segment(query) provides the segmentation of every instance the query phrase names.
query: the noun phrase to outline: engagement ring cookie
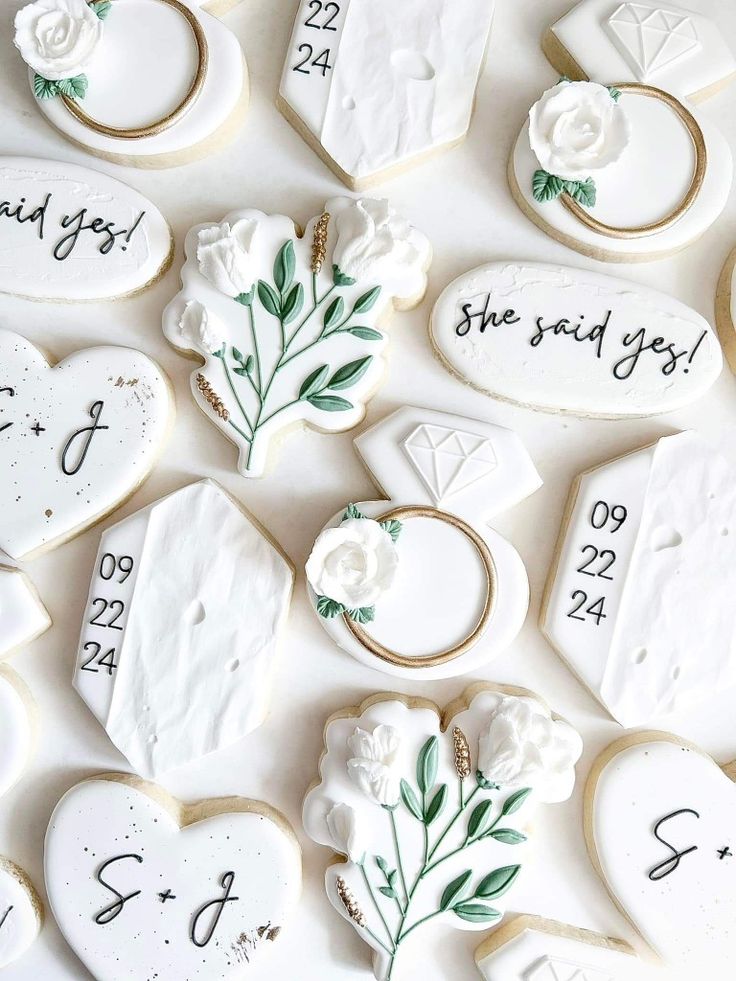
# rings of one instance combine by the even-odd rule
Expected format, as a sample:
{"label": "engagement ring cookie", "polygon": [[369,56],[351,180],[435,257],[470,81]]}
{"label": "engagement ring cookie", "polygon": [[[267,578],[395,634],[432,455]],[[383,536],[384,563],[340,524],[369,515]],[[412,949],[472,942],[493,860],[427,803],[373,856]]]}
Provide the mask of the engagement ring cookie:
{"label": "engagement ring cookie", "polygon": [[45,843],[45,882],[52,912],[67,942],[97,981],[139,981],[143,978],[217,980],[246,978],[277,941],[299,897],[301,886],[301,851],[293,831],[283,815],[265,803],[238,797],[219,798],[186,805],[172,798],[162,788],[126,774],[106,773],[81,782],[66,793],[52,814]]}
{"label": "engagement ring cookie", "polygon": [[407,309],[419,303],[425,293],[432,248],[426,238],[384,200],[339,197],[327,201],[324,212],[310,221],[302,238],[291,218],[248,209],[229,213],[221,223],[200,225],[190,230],[185,243],[186,261],[181,274],[183,288],[164,311],[163,330],[171,345],[203,363],[191,373],[192,394],[205,415],[238,448],[238,470],[244,476],[261,477],[267,468],[270,448],[289,430],[306,425],[325,433],[343,432],[356,426],[364,417],[366,404],[379,386],[386,368],[385,353],[388,342],[384,327],[394,308]]}
{"label": "engagement ring cookie", "polygon": [[35,941],[42,926],[44,917],[43,904],[27,874],[18,866],[0,854],[0,970],[19,959]]}
{"label": "engagement ring cookie", "polygon": [[290,562],[251,515],[213,481],[205,480],[185,487],[126,518],[103,533],[94,568],[79,646],[73,684],[112,740],[139,774],[152,777],[235,742],[262,723],[267,711],[276,663],[279,638],[288,612],[294,575]]}
{"label": "engagement ring cookie", "polygon": [[496,514],[513,506],[541,487],[541,481],[523,445],[514,432],[492,424],[425,409],[404,407],[355,439],[355,448],[387,500],[365,502],[342,509],[318,536],[306,567],[310,600],[321,624],[340,647],[365,665],[405,678],[446,678],[466,673],[489,661],[511,644],[524,622],[529,602],[529,586],[523,562],[513,546],[486,524]]}
{"label": "engagement ring cookie", "polygon": [[332,0],[300,0],[281,80],[278,106],[297,131],[347,186],[357,190],[372,186],[464,140],[470,124],[479,76],[482,70],[496,0],[404,0],[400,5],[388,0]]}
{"label": "engagement ring cookie", "polygon": [[733,569],[736,565],[736,473],[696,432],[681,432],[585,472],[574,481],[540,615],[540,628],[577,676],[617,721],[626,726],[640,726],[661,715],[683,710],[736,683],[736,609],[732,600]]}
{"label": "engagement ring cookie", "polygon": [[248,103],[249,87],[247,67],[238,39],[207,10],[224,9],[225,4],[194,0],[36,0],[19,10],[15,19],[15,45],[28,67],[30,88],[44,117],[69,140],[101,157],[136,167],[167,167],[200,158],[232,139],[240,126]]}
{"label": "engagement ring cookie", "polygon": [[0,662],[23,646],[29,643],[45,632],[51,625],[51,619],[36,590],[26,575],[17,569],[0,564]]}
{"label": "engagement ring cookie", "polygon": [[336,713],[327,722],[318,784],[306,795],[303,816],[308,837],[346,857],[327,869],[324,883],[330,903],[372,949],[374,976],[379,981],[398,981],[418,977],[438,926],[478,931],[502,920],[512,886],[527,869],[526,843],[537,804],[563,802],[571,795],[583,742],[573,728],[557,717],[532,692],[476,684],[443,710],[428,700],[385,693],[369,697],[361,705]]}
{"label": "engagement ring cookie", "polygon": [[654,86],[612,78],[605,84],[563,78],[533,105],[509,159],[508,178],[512,195],[523,212],[548,235],[575,250],[602,261],[623,262],[649,261],[671,255],[696,241],[717,220],[728,198],[733,172],[731,152],[723,134],[706,118],[689,109],[673,95]]}
{"label": "engagement ring cookie", "polygon": [[66,541],[98,521],[124,502],[148,476],[160,453],[173,420],[174,405],[169,383],[159,367],[145,355],[126,347],[100,346],[78,351],[53,366],[29,340],[7,330],[0,330],[0,460],[5,477],[0,483],[0,548],[16,559]]}
{"label": "engagement ring cookie", "polygon": [[[33,751],[35,740],[36,713],[35,704],[29,690],[19,676],[8,667],[0,665],[0,797],[14,786],[19,780],[28,762]],[[0,949],[2,945],[2,938],[0,934]],[[0,907],[0,919],[3,911]]]}

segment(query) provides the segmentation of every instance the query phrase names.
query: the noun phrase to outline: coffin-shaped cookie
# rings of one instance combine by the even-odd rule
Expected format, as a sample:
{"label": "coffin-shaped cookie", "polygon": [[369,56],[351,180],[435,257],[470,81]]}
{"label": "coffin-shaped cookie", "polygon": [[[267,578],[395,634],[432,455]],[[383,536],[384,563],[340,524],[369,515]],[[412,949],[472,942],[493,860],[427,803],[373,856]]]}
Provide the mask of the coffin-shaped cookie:
{"label": "coffin-shaped cookie", "polygon": [[722,369],[722,354],[715,334],[702,316],[675,299],[641,285],[592,272],[552,264],[499,262],[480,267],[455,280],[441,294],[433,311],[430,328],[433,346],[447,367],[470,385],[494,397],[539,409],[602,418],[647,416],[677,409],[706,393]]}
{"label": "coffin-shaped cookie", "polygon": [[72,164],[26,157],[0,156],[0,291],[33,299],[71,301],[116,298],[142,290],[167,269],[174,249],[169,225],[155,206],[138,192],[105,174]]}

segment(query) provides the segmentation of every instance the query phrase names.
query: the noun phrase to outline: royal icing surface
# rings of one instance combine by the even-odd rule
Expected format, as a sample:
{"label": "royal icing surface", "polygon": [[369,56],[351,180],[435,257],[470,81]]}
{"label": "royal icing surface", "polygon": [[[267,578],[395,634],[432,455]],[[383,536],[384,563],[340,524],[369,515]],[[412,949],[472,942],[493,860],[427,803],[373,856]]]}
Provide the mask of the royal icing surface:
{"label": "royal icing surface", "polygon": [[7,478],[0,483],[0,547],[15,558],[70,538],[109,513],[134,491],[151,470],[166,438],[174,412],[168,381],[154,362],[137,351],[123,347],[103,346],[78,351],[52,367],[30,341],[10,331],[0,330],[0,459]]}
{"label": "royal icing surface", "polygon": [[[523,500],[541,486],[541,481],[521,441],[513,432],[492,424],[435,411],[406,406],[355,439],[355,449],[389,500],[358,503],[358,511],[372,520],[397,507],[415,505],[437,508],[470,524],[490,549],[498,581],[495,604],[487,629],[471,648],[455,658],[433,665],[400,665],[383,660],[357,640],[341,615],[318,619],[340,648],[367,665],[399,677],[445,678],[468,672],[492,659],[511,643],[524,623],[529,601],[528,579],[521,559],[512,545],[486,524],[491,517]],[[372,639],[409,657],[424,657],[451,647],[472,631],[478,620],[488,593],[488,581],[477,550],[464,534],[444,521],[425,516],[403,521],[396,545],[396,568],[390,583],[375,604],[375,619],[362,625]],[[332,548],[318,549],[329,571],[333,564]],[[344,508],[327,524],[326,529],[338,528],[343,522]],[[309,595],[316,611],[320,608],[318,592],[309,584]],[[380,564],[374,574],[383,575]],[[334,579],[345,580],[341,572]]]}
{"label": "royal icing surface", "polygon": [[[0,667],[0,797],[17,783],[30,758],[33,744],[33,730],[29,710],[30,695],[18,676],[7,667]],[[2,939],[0,935],[0,950],[2,945]]]}
{"label": "royal icing surface", "polygon": [[106,175],[76,165],[30,158],[0,156],[0,291],[36,299],[95,300],[117,297],[138,291],[162,274],[168,265],[173,248],[169,225],[155,206],[136,191]]}
{"label": "royal icing surface", "polygon": [[320,782],[306,797],[303,814],[305,830],[311,839],[348,857],[327,869],[324,883],[330,903],[372,949],[374,976],[381,981],[414,978],[434,931],[426,923],[471,930],[485,929],[502,918],[509,891],[526,861],[525,843],[536,804],[567,800],[574,786],[574,767],[583,746],[578,734],[565,722],[551,719],[549,710],[532,696],[509,695],[483,686],[454,705],[441,730],[438,710],[427,702],[412,707],[390,695],[374,697],[360,707],[330,721],[325,732],[325,752],[320,763]]}
{"label": "royal icing surface", "polygon": [[204,480],[180,490],[121,521],[103,534],[95,564],[79,645],[74,686],[136,771],[145,776],[154,776],[230,744],[260,725],[266,714],[275,667],[278,639],[288,611],[294,573],[289,563],[253,520],[214,481]]}
{"label": "royal icing surface", "polygon": [[654,85],[676,94],[696,99],[705,97],[711,88],[727,80],[736,73],[736,59],[715,22],[693,9],[684,9],[671,4],[638,0],[624,3],[613,0],[583,0],[551,27],[551,31],[585,74],[592,78],[617,82],[636,81]]}
{"label": "royal icing surface", "polygon": [[491,27],[495,0],[427,0],[397,5],[387,0],[366,4],[358,0],[301,0],[281,78],[280,99],[283,106],[321,147],[344,177],[357,188],[378,181],[389,168],[418,161],[422,156],[463,139],[469,127],[478,80]]}
{"label": "royal icing surface", "polygon": [[736,801],[733,784],[711,759],[697,750],[661,733],[641,733],[623,739],[609,748],[596,764],[591,782],[589,804],[586,820],[592,857],[599,867],[609,891],[645,939],[667,963],[683,972],[676,977],[689,977],[706,967],[709,977],[726,978],[731,975],[736,904],[733,835]]}
{"label": "royal icing surface", "polygon": [[542,629],[570,666],[619,723],[629,726],[641,725],[657,716],[691,707],[715,692],[736,682],[736,612],[730,600],[729,583],[736,556],[733,521],[736,510],[736,479],[730,466],[694,432],[682,432],[583,474],[574,490],[574,500],[541,619]]}
{"label": "royal icing surface", "polygon": [[180,811],[175,802],[153,784],[127,783],[125,775],[110,774],[78,784],[61,799],[51,818],[46,837],[45,878],[51,909],[67,942],[98,981],[140,981],[143,977],[217,981],[248,977],[277,938],[300,894],[302,857],[293,832],[281,815],[258,802],[237,798],[206,802]]}
{"label": "royal icing surface", "polygon": [[7,566],[0,565],[0,660],[7,657],[19,648],[42,634],[51,624],[51,619],[29,579],[18,570]]}
{"label": "royal icing surface", "polygon": [[[0,969],[6,967],[21,957],[35,940],[40,930],[42,914],[40,903],[25,873],[17,866],[0,856]],[[0,728],[2,728],[2,719],[0,715]]]}
{"label": "royal icing surface", "polygon": [[676,409],[705,393],[719,375],[723,364],[719,342],[705,319],[682,303],[652,289],[601,274],[550,264],[505,262],[479,267],[450,284],[438,299],[431,317],[431,338],[436,351],[449,368],[473,386],[493,396],[538,408],[590,416],[641,416]]}
{"label": "royal icing surface", "polygon": [[[123,3],[114,3],[105,21],[103,36],[85,73],[89,82],[82,107],[89,116],[110,126],[127,128],[145,126],[167,115],[181,102],[190,87],[198,66],[197,51],[191,27],[178,11],[159,0],[127,0]],[[149,158],[155,165],[157,156],[167,157],[196,149],[229,121],[247,94],[248,78],[243,53],[235,35],[194,0],[180,0],[195,14],[205,33],[208,47],[208,60],[204,86],[190,110],[178,121],[154,135],[133,139],[113,137],[94,131],[72,115],[59,97],[36,100],[40,110],[52,124],[71,140],[101,155]],[[29,82],[33,91],[35,72],[29,70]]]}
{"label": "royal icing surface", "polygon": [[231,212],[222,223],[197,226],[189,232],[185,244],[187,260],[181,273],[183,288],[164,311],[163,328],[168,341],[180,351],[197,355],[205,364],[192,372],[191,383],[195,401],[219,430],[239,448],[238,469],[243,476],[259,477],[266,469],[270,444],[285,430],[304,423],[324,432],[342,432],[361,422],[367,401],[381,382],[387,338],[380,327],[394,306],[414,306],[424,294],[431,250],[428,240],[383,200],[341,197],[329,200],[322,215],[309,221],[304,238],[298,238],[292,219],[249,209]]}

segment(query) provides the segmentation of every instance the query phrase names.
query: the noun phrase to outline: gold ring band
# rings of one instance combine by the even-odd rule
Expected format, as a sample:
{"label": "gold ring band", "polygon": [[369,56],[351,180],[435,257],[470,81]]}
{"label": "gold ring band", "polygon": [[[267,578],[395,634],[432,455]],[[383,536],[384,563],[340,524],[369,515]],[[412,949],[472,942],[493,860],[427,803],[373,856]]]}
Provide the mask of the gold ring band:
{"label": "gold ring band", "polygon": [[659,100],[675,112],[682,122],[691,137],[696,156],[695,166],[689,188],[682,200],[672,212],[659,220],[644,225],[622,228],[606,224],[596,219],[566,191],[559,197],[563,204],[576,219],[593,231],[608,237],[620,239],[634,239],[648,236],[668,228],[680,220],[693,204],[701,189],[705,178],[707,163],[707,154],[704,137],[701,128],[693,116],[680,101],[668,93],[655,87],[637,83],[622,83],[615,86],[620,92],[649,97]]}
{"label": "gold ring band", "polygon": [[158,0],[179,12],[189,24],[196,42],[198,63],[195,75],[187,93],[179,105],[164,117],[146,126],[127,128],[112,127],[91,117],[82,109],[77,101],[62,94],[63,102],[68,111],[86,127],[102,135],[114,138],[132,140],[157,135],[169,128],[182,118],[189,110],[201,93],[205,80],[209,57],[207,40],[201,24],[195,14],[179,0]]}
{"label": "gold ring band", "polygon": [[404,521],[413,518],[427,518],[442,521],[463,533],[475,547],[482,561],[486,575],[486,596],[483,611],[475,627],[469,635],[451,648],[434,654],[415,657],[400,654],[384,646],[368,634],[362,626],[343,614],[343,619],[351,633],[360,644],[379,659],[398,667],[415,668],[434,667],[455,659],[474,646],[486,630],[495,606],[497,591],[497,581],[496,566],[489,548],[483,538],[469,525],[456,516],[432,507],[422,506],[409,506],[393,509],[375,519],[380,522],[392,520]]}

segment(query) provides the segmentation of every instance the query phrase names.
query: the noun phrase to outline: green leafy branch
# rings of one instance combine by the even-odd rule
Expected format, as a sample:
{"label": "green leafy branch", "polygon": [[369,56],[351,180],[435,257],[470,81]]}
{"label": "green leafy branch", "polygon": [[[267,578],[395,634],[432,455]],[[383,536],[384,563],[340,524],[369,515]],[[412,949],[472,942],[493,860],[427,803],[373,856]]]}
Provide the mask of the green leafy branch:
{"label": "green leafy branch", "polygon": [[[58,80],[48,80],[38,73],[34,73],[33,86],[35,96],[40,100],[45,100],[62,95],[74,100],[83,99],[86,95],[89,81],[85,73],[70,78]],[[112,8],[112,0],[92,0],[89,5],[100,20],[106,20]]]}
{"label": "green leafy branch", "polygon": [[585,207],[594,207],[596,202],[596,186],[594,180],[589,177],[582,181],[566,180],[551,174],[543,169],[536,169],[532,181],[533,198],[542,203],[557,199],[564,192],[570,194],[572,198]]}

